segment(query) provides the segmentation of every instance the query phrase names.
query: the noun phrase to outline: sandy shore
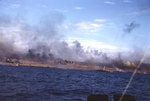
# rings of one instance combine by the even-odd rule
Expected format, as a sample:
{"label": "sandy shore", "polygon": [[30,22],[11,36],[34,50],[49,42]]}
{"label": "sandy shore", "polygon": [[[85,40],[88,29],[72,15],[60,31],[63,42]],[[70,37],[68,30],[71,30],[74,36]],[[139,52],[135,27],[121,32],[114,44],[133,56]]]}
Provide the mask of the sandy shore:
{"label": "sandy shore", "polygon": [[[134,72],[134,71],[136,67],[134,69],[133,67],[119,68],[115,66],[114,67],[108,66],[104,66],[97,64],[92,63],[76,62],[65,62],[67,61],[63,62],[65,61],[61,62],[56,62],[56,63],[53,61],[48,62],[50,63],[45,63],[34,61],[27,60],[21,59],[19,60],[13,60],[10,62],[6,61],[8,62],[0,62],[0,65],[16,66],[25,66],[38,67],[53,68],[69,69],[80,70],[93,70],[100,71],[115,72]],[[148,68],[149,69],[145,69],[141,67],[143,69],[140,69],[136,72],[141,73],[147,74],[145,73],[150,73],[150,69]]]}

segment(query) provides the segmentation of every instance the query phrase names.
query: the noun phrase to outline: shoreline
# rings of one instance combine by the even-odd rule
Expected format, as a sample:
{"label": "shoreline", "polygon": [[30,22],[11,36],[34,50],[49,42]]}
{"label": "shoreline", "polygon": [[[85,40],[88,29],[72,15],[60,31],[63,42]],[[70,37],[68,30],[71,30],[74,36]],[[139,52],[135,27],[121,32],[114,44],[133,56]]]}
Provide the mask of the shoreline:
{"label": "shoreline", "polygon": [[[8,66],[19,67],[19,66],[24,67],[31,67],[40,68],[38,67],[43,68],[53,68],[62,69],[77,70],[84,70],[82,71],[87,70],[94,71],[109,72],[115,72],[128,73],[132,73],[135,71],[133,70],[126,70],[115,67],[114,69],[114,67],[100,66],[95,65],[91,64],[76,64],[78,63],[72,64],[45,64],[38,62],[34,61],[34,62],[32,61],[31,63],[27,63],[23,62],[25,63],[19,63],[21,64],[14,63],[0,62],[0,65],[4,66]],[[147,71],[142,71],[138,70],[137,73],[144,74],[150,74],[150,73],[149,71],[145,72]]]}

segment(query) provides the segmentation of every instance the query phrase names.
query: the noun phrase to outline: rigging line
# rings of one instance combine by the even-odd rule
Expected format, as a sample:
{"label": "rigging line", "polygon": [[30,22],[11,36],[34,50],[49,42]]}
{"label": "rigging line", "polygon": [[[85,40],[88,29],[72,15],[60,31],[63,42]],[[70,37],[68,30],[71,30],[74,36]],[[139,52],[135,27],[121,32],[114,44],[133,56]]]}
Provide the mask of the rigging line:
{"label": "rigging line", "polygon": [[132,81],[137,71],[140,67],[147,55],[148,51],[150,47],[150,46],[149,44],[147,48],[144,53],[144,54],[136,68],[133,73],[131,77],[130,78],[130,79],[123,92],[119,100],[119,101],[123,101],[122,100],[127,90],[130,85],[130,84]]}

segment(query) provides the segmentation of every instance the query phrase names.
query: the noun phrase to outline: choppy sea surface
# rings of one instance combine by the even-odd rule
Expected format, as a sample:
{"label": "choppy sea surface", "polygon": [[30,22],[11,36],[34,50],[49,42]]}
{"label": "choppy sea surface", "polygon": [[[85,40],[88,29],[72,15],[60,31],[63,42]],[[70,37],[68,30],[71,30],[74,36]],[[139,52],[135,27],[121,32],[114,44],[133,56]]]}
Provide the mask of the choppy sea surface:
{"label": "choppy sea surface", "polygon": [[[108,94],[109,98],[110,101],[112,101],[112,98],[114,94],[118,94],[122,93],[132,74],[130,73],[126,73],[112,72],[114,73],[106,72],[94,71],[72,70],[68,70],[51,68],[21,67],[4,66],[0,66],[0,101],[87,101],[87,96],[91,94]],[[127,91],[127,94],[130,94],[136,97],[136,101],[150,101],[150,74],[136,74]]]}

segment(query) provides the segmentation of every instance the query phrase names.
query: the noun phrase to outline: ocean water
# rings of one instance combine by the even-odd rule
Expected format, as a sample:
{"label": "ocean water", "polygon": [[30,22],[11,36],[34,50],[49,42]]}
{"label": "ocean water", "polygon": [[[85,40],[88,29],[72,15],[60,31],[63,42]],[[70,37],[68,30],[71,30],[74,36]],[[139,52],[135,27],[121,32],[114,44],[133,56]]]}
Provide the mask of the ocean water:
{"label": "ocean water", "polygon": [[[52,68],[28,67],[18,67],[4,66],[0,66],[0,101],[85,101],[87,100],[87,96],[91,94],[108,94],[109,98],[110,101],[112,101],[112,98],[114,94],[118,94],[122,93],[132,74],[130,73],[122,73],[116,72],[112,73],[108,72],[93,71],[73,70],[68,70]],[[136,101],[150,101],[150,74],[136,74],[127,91],[127,94],[130,94],[136,97]]]}

